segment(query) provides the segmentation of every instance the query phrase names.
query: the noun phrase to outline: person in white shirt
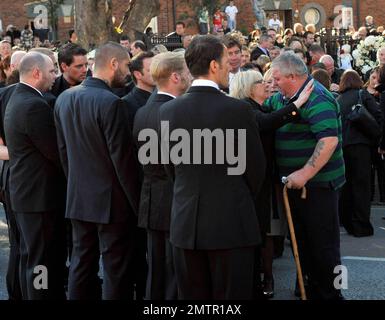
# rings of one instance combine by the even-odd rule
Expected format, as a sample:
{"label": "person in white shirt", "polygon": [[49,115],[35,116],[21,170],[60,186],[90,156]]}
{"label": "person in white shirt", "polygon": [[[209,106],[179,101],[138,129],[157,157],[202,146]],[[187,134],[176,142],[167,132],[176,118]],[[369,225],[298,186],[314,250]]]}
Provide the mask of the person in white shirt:
{"label": "person in white shirt", "polygon": [[273,28],[274,29],[278,32],[280,31],[281,23],[279,19],[278,18],[278,14],[276,13],[274,13],[272,18],[268,21],[268,24],[269,28]]}
{"label": "person in white shirt", "polygon": [[234,5],[234,1],[230,1],[228,6],[226,7],[225,12],[228,18],[228,27],[229,27],[231,31],[236,29],[236,16],[238,12],[238,10],[236,6]]}

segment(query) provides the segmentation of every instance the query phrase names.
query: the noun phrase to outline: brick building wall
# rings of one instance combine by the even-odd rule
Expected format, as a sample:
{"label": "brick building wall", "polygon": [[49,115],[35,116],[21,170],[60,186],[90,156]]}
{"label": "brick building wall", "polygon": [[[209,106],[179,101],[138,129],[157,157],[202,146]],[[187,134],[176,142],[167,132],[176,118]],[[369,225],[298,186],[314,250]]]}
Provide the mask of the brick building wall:
{"label": "brick building wall", "polygon": [[[376,25],[385,25],[385,0],[338,0],[334,1],[328,0],[292,0],[291,5],[292,11],[298,8],[300,12],[304,7],[310,3],[320,4],[323,8],[325,13],[325,24],[329,26],[333,24],[333,19],[336,15],[333,11],[336,5],[344,4],[353,6],[354,20],[356,27],[358,18],[362,26],[365,16],[372,15]],[[160,12],[158,16],[158,32],[166,34],[174,30],[174,22],[180,20],[185,21],[188,27],[187,32],[192,33],[196,33],[198,29],[197,24],[197,18],[194,8],[191,8],[186,4],[192,1],[180,0],[160,0]],[[0,17],[4,32],[7,25],[12,24],[16,26],[21,30],[31,17],[28,17],[28,11],[25,5],[29,1],[15,0],[0,0]],[[245,32],[251,31],[255,22],[255,18],[252,9],[251,0],[234,0],[240,11],[238,18],[238,28]],[[64,21],[64,17],[59,17],[59,38],[66,41],[69,29],[73,28],[74,19],[71,17],[69,21]],[[113,14],[116,18],[117,24],[120,22],[127,5],[127,0],[113,0]],[[298,22],[303,22],[301,16],[297,19],[293,18],[293,23]],[[228,1],[225,0],[220,2],[224,8]],[[357,12],[357,3],[359,7],[359,12]],[[174,15],[174,2],[175,4],[175,18]],[[287,1],[281,0],[282,4]]]}

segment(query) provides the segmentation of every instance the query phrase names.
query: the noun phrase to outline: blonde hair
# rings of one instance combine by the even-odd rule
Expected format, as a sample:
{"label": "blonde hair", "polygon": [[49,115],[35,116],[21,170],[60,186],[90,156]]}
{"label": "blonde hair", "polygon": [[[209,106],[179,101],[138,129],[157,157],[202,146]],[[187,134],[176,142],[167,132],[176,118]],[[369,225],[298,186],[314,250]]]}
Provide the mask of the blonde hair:
{"label": "blonde hair", "polygon": [[264,75],[263,78],[264,81],[267,82],[272,78],[272,70],[271,68],[267,70]]}
{"label": "blonde hair", "polygon": [[157,85],[162,85],[166,83],[173,72],[177,72],[178,73],[183,72],[185,65],[185,61],[183,52],[165,52],[157,55],[153,57],[150,68],[150,72],[152,77],[154,81]]}
{"label": "blonde hair", "polygon": [[316,33],[316,26],[313,24],[307,24],[305,28],[305,30],[313,33]]}
{"label": "blonde hair", "polygon": [[237,73],[232,80],[230,86],[230,96],[238,99],[242,99],[250,97],[251,93],[252,86],[258,81],[263,81],[263,77],[262,77],[261,73],[258,72],[254,70],[247,70],[249,71],[239,72]]}

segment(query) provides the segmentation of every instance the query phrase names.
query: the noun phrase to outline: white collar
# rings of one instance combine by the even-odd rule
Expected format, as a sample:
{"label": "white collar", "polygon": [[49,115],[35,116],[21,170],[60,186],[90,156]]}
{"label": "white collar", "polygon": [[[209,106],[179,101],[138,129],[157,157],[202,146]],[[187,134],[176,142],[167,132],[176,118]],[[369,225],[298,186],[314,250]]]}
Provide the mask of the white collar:
{"label": "white collar", "polygon": [[172,97],[174,99],[177,97],[171,94],[163,91],[158,91],[157,94],[160,94]]}
{"label": "white collar", "polygon": [[18,83],[21,83],[34,89],[35,90],[43,97],[43,95],[38,89],[27,83],[21,81]]}
{"label": "white collar", "polygon": [[192,87],[195,86],[207,86],[212,87],[218,90],[219,90],[219,88],[218,84],[213,81],[205,79],[197,79],[193,81],[191,85]]}

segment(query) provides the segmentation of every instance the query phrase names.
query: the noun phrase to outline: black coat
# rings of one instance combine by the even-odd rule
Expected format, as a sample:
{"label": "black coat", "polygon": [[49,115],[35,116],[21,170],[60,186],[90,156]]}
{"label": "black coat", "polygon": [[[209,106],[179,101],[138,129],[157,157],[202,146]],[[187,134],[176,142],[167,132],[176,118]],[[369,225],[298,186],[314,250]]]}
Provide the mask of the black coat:
{"label": "black coat", "polygon": [[[168,174],[175,179],[170,229],[170,241],[174,246],[185,249],[211,250],[237,248],[258,245],[261,241],[261,233],[255,207],[255,202],[264,178],[265,170],[265,160],[259,134],[258,126],[254,119],[248,104],[225,95],[215,88],[203,86],[190,88],[186,94],[162,105],[160,112],[160,120],[169,122],[169,131],[182,128],[188,131],[190,138],[194,129],[232,129],[236,132],[240,129],[246,129],[246,169],[242,175],[228,175],[228,169],[229,165],[225,159],[224,164],[190,164],[171,165],[166,167]],[[190,145],[191,160],[193,154],[193,141]],[[211,150],[215,156],[215,142]],[[170,142],[171,151],[176,142]],[[201,163],[203,163],[204,152],[202,152]]]}
{"label": "black coat", "polygon": [[62,207],[65,194],[63,173],[60,163],[52,109],[41,95],[34,89],[24,84],[17,84],[11,97],[8,102],[4,119],[5,135],[10,158],[10,173],[9,184],[12,209],[17,212],[38,212],[54,210]]}
{"label": "black coat", "polygon": [[[139,210],[138,221],[139,226],[147,229],[163,231],[168,231],[170,227],[170,219],[173,190],[173,183],[167,174],[162,164],[148,164],[143,166],[144,178],[142,186]],[[150,128],[158,132],[159,124],[159,114],[160,106],[174,98],[167,95],[158,94],[153,97],[151,102],[139,109],[135,117],[134,126],[134,131],[133,136],[139,150],[146,142],[138,140],[139,132],[143,129]],[[161,155],[159,151],[158,157]]]}
{"label": "black coat", "polygon": [[[299,117],[296,106],[292,103],[281,109],[271,113],[266,113],[261,105],[252,99],[247,98],[243,100],[248,102],[252,108],[253,113],[259,126],[261,139],[266,160],[266,169],[263,184],[257,198],[258,207],[257,208],[259,220],[261,226],[262,234],[270,232],[271,228],[270,223],[272,208],[272,203],[275,199],[272,200],[272,192],[274,183],[279,183],[278,172],[276,169],[275,158],[275,130],[282,126],[294,120]],[[273,218],[279,218],[279,216],[273,214]]]}
{"label": "black coat", "polygon": [[267,54],[259,47],[257,45],[257,47],[253,49],[250,55],[250,61],[252,61],[257,60],[259,56],[264,55],[266,55],[270,57],[268,50],[267,49]]}
{"label": "black coat", "polygon": [[[340,106],[342,125],[342,138],[343,147],[350,145],[358,144],[362,144],[373,145],[374,142],[372,140],[359,130],[359,128],[352,123],[347,118],[351,111],[353,106],[358,103],[359,98],[357,89],[350,89],[340,94],[338,98],[336,99]],[[368,90],[362,90],[362,103],[376,120],[378,124],[382,127],[383,123],[383,116],[380,108],[376,102],[373,96],[366,91]]]}
{"label": "black coat", "polygon": [[126,104],[111,92],[110,88],[102,80],[94,78],[87,78],[83,83],[62,93],[57,100],[55,106],[55,118],[61,162],[68,180],[66,218],[97,223],[113,223],[128,220],[132,213],[137,213],[140,193],[140,185],[138,179],[138,167],[134,150],[131,129],[133,119],[128,117]]}
{"label": "black coat", "polygon": [[57,97],[64,91],[70,88],[71,87],[68,82],[67,82],[62,73],[62,75],[61,75],[55,79],[55,81],[51,89],[51,93],[56,97]]}
{"label": "black coat", "polygon": [[129,109],[130,117],[134,118],[137,111],[146,104],[151,95],[151,92],[146,91],[139,88],[135,86],[129,93],[122,98],[127,104]]}

